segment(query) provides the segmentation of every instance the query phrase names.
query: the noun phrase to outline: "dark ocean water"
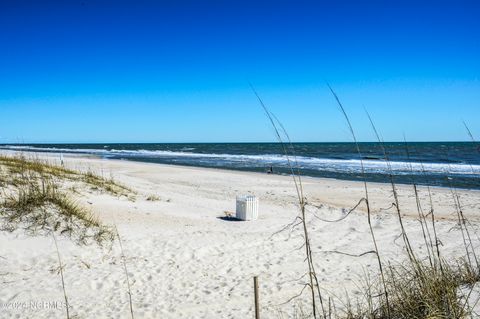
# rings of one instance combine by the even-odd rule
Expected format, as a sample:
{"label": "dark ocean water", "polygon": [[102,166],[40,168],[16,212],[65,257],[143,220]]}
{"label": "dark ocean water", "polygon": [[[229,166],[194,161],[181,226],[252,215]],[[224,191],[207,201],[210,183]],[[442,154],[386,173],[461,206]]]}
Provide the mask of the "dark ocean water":
{"label": "dark ocean water", "polygon": [[[387,166],[382,149],[378,143],[360,143],[362,157],[358,154],[353,143],[294,143],[296,163],[302,175],[317,177],[325,177],[350,180],[363,180],[361,168],[361,159],[364,165],[366,180],[377,182],[389,182],[389,172],[393,174],[396,183],[415,183],[425,185],[480,189],[480,147],[478,143],[468,142],[414,142],[406,144],[402,143],[385,143],[389,162]],[[288,162],[279,143],[205,143],[183,144],[128,144],[44,144],[0,145],[0,149],[13,149],[27,151],[75,153],[96,155],[105,158],[119,159],[146,162],[221,168],[263,172],[272,167],[275,174],[289,174]]]}

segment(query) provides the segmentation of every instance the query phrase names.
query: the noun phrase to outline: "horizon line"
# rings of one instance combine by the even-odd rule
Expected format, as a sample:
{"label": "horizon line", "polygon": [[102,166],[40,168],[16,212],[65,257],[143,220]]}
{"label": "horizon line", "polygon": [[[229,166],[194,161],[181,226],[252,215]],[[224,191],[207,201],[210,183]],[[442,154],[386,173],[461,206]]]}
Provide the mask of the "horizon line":
{"label": "horizon line", "polygon": [[[26,142],[18,143],[14,142],[0,143],[0,145],[10,145],[14,146],[29,145],[66,145],[70,144],[81,145],[90,145],[113,144],[274,144],[281,143],[277,141],[273,141],[265,142],[267,141],[253,142],[240,142],[235,142],[30,142],[32,143]],[[392,141],[381,141],[381,143],[449,143],[477,143],[477,141],[467,140],[453,140],[445,141],[447,140],[425,141],[413,141],[396,140]],[[354,141],[314,141],[316,142],[308,141],[292,141],[291,144],[314,144],[345,143],[354,144]],[[380,143],[379,141],[358,141],[358,143]],[[283,142],[285,144],[287,142]]]}

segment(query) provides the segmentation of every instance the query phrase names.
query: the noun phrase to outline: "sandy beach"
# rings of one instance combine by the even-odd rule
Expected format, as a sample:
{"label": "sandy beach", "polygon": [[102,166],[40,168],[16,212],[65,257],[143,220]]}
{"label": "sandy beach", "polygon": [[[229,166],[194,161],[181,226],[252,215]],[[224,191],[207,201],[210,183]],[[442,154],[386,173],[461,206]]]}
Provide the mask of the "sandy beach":
{"label": "sandy beach", "polygon": [[[116,225],[121,237],[131,284],[135,318],[253,318],[253,277],[258,275],[262,318],[287,318],[293,316],[295,309],[309,302],[307,293],[290,300],[302,291],[307,264],[304,257],[302,232],[299,228],[286,227],[294,221],[298,213],[295,188],[291,177],[247,172],[154,164],[76,156],[65,156],[65,167],[80,170],[92,170],[103,176],[109,176],[136,192],[130,196],[112,196],[87,187],[78,188],[73,195],[78,202],[87,207],[106,225]],[[355,256],[373,249],[363,204],[341,222],[329,223],[320,219],[334,220],[344,216],[364,195],[364,183],[338,180],[304,177],[303,183],[308,202],[312,204],[308,211],[313,253],[322,291],[327,297],[344,299],[346,292],[352,301],[359,297],[364,273],[374,274],[378,272],[374,254]],[[0,288],[1,318],[65,318],[62,288],[54,242],[51,237],[32,236],[18,229],[13,232],[0,231]],[[72,314],[78,318],[130,318],[125,275],[121,263],[121,252],[117,240],[109,245],[78,245],[67,237],[58,236],[59,249],[64,265],[65,284]],[[390,184],[368,183],[372,209],[372,222],[382,259],[400,264],[407,256],[399,236],[400,232],[396,211],[392,207],[393,198]],[[430,189],[437,222],[437,229],[443,255],[448,259],[464,255],[460,233],[455,229],[456,219],[452,189],[435,187]],[[398,185],[399,199],[406,229],[415,249],[421,251],[425,248],[419,223],[413,186]],[[235,196],[253,193],[260,201],[259,220],[247,222],[236,221],[224,217],[235,212]],[[464,214],[475,226],[480,220],[480,190],[457,190]],[[431,208],[427,187],[419,187],[419,197],[425,210]],[[42,158],[58,162],[57,154],[42,154]],[[52,307],[52,302],[59,303],[59,307]],[[475,236],[475,245],[480,244]]]}
{"label": "sandy beach", "polygon": [[0,261],[0,319],[463,319],[480,318],[480,1],[234,1],[51,1],[0,1]]}

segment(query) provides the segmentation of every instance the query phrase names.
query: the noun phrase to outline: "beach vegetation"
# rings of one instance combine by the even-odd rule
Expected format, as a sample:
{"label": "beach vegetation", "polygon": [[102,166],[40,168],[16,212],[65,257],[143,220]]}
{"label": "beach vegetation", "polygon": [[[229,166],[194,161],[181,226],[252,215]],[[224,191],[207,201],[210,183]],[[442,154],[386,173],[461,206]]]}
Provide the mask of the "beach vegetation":
{"label": "beach vegetation", "polygon": [[77,184],[85,184],[112,195],[119,196],[120,194],[131,195],[131,190],[111,179],[106,179],[93,173],[92,171],[82,172],[66,168],[34,157],[27,158],[24,154],[11,156],[5,155],[0,155],[0,181],[1,191],[0,212],[1,226],[3,230],[13,231],[20,228],[31,234],[56,232],[68,236],[81,244],[93,242],[101,243],[113,240],[114,234],[112,229],[102,224],[92,212],[77,202],[72,196],[72,188],[77,193]]}
{"label": "beach vegetation", "polygon": [[[411,181],[414,191],[419,223],[423,234],[423,243],[426,248],[425,252],[420,253],[414,249],[404,223],[395,180],[391,168],[388,154],[371,116],[367,113],[371,125],[383,154],[388,171],[388,182],[391,186],[392,208],[394,208],[401,232],[400,236],[406,256],[406,261],[399,263],[384,259],[381,255],[371,220],[373,211],[369,199],[369,190],[361,153],[352,124],[346,111],[336,93],[329,87],[350,132],[360,159],[364,190],[364,195],[352,209],[340,219],[327,222],[341,222],[363,204],[372,242],[372,251],[351,256],[357,257],[370,253],[376,254],[378,273],[365,273],[364,283],[360,288],[362,296],[353,301],[348,296],[334,299],[326,296],[319,282],[315,268],[318,262],[314,261],[310,239],[315,234],[310,231],[305,207],[316,205],[309,202],[304,194],[300,174],[296,160],[295,149],[284,127],[274,114],[268,109],[253,87],[252,88],[273,129],[282,151],[286,157],[297,192],[299,212],[295,220],[280,231],[291,230],[300,227],[304,240],[305,261],[307,265],[307,271],[302,277],[310,278],[302,286],[299,294],[288,300],[292,302],[308,291],[308,298],[310,302],[310,310],[306,310],[303,306],[297,308],[295,318],[326,318],[354,319],[459,318],[467,318],[475,315],[474,308],[479,298],[472,299],[473,292],[480,279],[480,269],[473,239],[478,237],[473,226],[463,213],[460,199],[454,187],[449,187],[458,222],[455,229],[460,231],[465,256],[460,259],[447,261],[441,253],[441,242],[437,234],[435,212],[430,190],[427,185],[429,203],[425,205],[421,202],[416,181]],[[405,153],[410,156],[409,146],[405,141]],[[423,209],[429,204],[429,210]]]}

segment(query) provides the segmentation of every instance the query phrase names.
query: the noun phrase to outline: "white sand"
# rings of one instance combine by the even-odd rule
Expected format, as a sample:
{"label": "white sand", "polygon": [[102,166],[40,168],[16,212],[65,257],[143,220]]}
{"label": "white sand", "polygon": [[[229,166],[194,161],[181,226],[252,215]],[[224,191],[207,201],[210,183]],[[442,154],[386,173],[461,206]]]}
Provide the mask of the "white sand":
{"label": "white sand", "polygon": [[[222,170],[184,167],[76,157],[65,157],[67,167],[83,169],[90,168],[107,176],[112,174],[115,179],[138,192],[134,201],[86,189],[77,194],[78,201],[89,207],[106,224],[117,224],[123,242],[132,289],[135,318],[253,318],[253,276],[259,275],[262,318],[279,318],[282,311],[285,318],[290,317],[297,302],[308,301],[308,293],[286,305],[281,304],[302,291],[304,279],[298,280],[306,271],[304,256],[301,228],[272,235],[294,220],[298,212],[294,185],[290,177]],[[54,242],[51,237],[32,237],[17,229],[14,233],[0,232],[0,318],[65,318],[65,309],[47,309],[53,305],[37,304],[41,309],[32,309],[30,302],[64,302]],[[118,242],[113,247],[79,246],[66,237],[58,237],[59,245],[64,264],[65,282],[72,313],[80,318],[130,318],[128,298]],[[341,222],[328,224],[312,217],[309,225],[317,270],[323,293],[330,296],[343,296],[347,291],[353,300],[359,293],[358,285],[364,272],[374,275],[377,271],[375,255],[370,254],[360,257],[353,257],[331,252],[336,251],[359,254],[373,249],[365,212],[360,209]],[[315,213],[323,218],[336,219],[363,197],[363,183],[326,179],[304,178],[304,186],[308,201],[323,206]],[[406,258],[402,243],[396,213],[392,209],[379,211],[390,206],[393,201],[389,184],[370,184],[371,203],[375,212],[372,218],[382,258],[399,262]],[[455,217],[451,190],[442,188],[432,188],[435,211],[440,220],[437,225],[444,255],[449,257],[462,256],[464,252],[460,232],[454,229]],[[412,186],[399,186],[400,201],[410,239],[416,249],[424,249],[422,234],[416,219],[416,205]],[[220,219],[226,211],[234,212],[236,195],[253,193],[260,198],[260,220],[252,222],[239,222]],[[479,219],[480,191],[458,191],[466,216],[476,223]],[[426,188],[420,187],[420,196],[427,211],[429,207]],[[148,195],[158,195],[159,201],[146,201]]]}

